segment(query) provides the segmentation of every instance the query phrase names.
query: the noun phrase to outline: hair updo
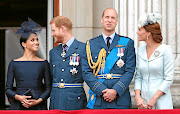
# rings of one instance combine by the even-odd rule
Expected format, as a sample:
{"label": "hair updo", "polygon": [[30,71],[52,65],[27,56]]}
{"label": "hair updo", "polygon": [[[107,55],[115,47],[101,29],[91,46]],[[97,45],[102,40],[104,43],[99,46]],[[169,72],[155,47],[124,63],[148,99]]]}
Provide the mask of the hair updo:
{"label": "hair updo", "polygon": [[143,27],[145,28],[147,32],[151,32],[153,40],[158,43],[161,43],[163,39],[161,33],[161,31],[159,23],[155,22],[157,23],[151,24],[149,24]]}

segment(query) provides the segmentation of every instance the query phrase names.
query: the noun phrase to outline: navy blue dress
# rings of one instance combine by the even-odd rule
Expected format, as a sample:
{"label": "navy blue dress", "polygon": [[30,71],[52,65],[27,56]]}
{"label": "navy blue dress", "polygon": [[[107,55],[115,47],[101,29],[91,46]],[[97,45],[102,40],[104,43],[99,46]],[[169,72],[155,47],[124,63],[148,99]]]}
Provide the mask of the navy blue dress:
{"label": "navy blue dress", "polygon": [[[7,76],[6,89],[6,93],[8,97],[12,98],[12,102],[9,109],[14,110],[46,110],[47,108],[47,98],[49,97],[51,89],[51,79],[50,75],[49,64],[46,60],[44,61],[17,61],[11,60],[11,61],[9,64]],[[15,94],[21,95],[25,94],[29,89],[33,95],[34,98],[37,99],[42,98],[43,100],[41,103],[35,106],[28,108],[23,107],[19,100],[15,100],[14,96],[17,95]],[[16,92],[12,91],[14,80],[15,79],[16,88]]]}

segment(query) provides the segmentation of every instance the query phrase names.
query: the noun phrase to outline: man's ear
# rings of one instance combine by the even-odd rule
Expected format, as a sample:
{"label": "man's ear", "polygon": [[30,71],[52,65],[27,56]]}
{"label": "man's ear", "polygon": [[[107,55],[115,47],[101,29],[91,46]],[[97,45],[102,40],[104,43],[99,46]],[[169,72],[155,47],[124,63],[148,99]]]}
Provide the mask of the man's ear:
{"label": "man's ear", "polygon": [[101,19],[101,24],[103,21],[101,17]]}
{"label": "man's ear", "polygon": [[61,26],[62,33],[63,32],[65,32],[66,28],[65,26]]}

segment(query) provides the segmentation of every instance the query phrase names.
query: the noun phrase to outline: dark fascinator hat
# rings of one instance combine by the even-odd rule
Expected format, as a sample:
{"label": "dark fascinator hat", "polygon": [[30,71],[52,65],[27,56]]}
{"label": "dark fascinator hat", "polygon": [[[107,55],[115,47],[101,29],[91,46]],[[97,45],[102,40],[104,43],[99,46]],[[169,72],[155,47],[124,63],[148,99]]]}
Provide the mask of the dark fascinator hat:
{"label": "dark fascinator hat", "polygon": [[29,36],[32,32],[33,33],[37,34],[38,31],[39,33],[42,29],[41,25],[40,25],[34,21],[32,19],[28,18],[28,21],[24,21],[21,25],[21,29],[19,29],[16,33],[21,35],[22,38],[29,38]]}

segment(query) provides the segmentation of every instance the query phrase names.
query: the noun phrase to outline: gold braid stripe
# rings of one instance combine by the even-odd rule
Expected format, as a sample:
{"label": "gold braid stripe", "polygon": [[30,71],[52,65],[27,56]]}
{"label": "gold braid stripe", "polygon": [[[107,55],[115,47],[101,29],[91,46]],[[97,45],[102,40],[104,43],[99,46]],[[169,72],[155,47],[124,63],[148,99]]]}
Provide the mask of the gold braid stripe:
{"label": "gold braid stripe", "polygon": [[[106,50],[103,48],[101,49],[99,53],[97,62],[96,63],[94,62],[93,61],[90,48],[90,44],[89,41],[87,41],[86,50],[87,55],[88,63],[91,69],[93,69],[93,73],[95,77],[97,76],[100,69],[101,68],[103,68],[105,64],[106,54]],[[96,69],[97,67],[97,71]]]}

